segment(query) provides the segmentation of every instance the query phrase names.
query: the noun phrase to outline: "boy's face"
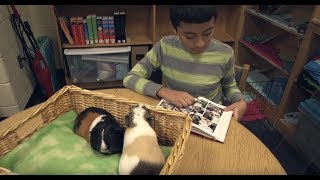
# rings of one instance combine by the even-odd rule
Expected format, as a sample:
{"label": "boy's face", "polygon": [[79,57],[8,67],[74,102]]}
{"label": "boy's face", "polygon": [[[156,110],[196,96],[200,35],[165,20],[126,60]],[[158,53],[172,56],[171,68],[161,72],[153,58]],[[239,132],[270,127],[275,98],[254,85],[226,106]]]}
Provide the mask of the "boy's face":
{"label": "boy's face", "polygon": [[180,40],[185,49],[190,53],[196,54],[204,52],[210,43],[211,40],[213,36],[214,23],[214,19],[213,17],[210,21],[203,23],[198,24],[190,23],[186,23],[182,22],[178,25],[176,30],[175,31],[179,37]]}

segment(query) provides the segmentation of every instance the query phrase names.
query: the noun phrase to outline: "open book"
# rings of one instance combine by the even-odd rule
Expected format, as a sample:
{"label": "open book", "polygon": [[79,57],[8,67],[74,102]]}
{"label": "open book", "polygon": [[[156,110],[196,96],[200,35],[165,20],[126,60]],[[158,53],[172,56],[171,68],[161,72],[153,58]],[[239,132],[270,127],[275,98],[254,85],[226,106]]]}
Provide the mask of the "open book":
{"label": "open book", "polygon": [[193,105],[192,105],[187,108],[179,108],[174,105],[169,103],[163,99],[162,99],[157,106],[160,106],[164,108],[179,112],[187,113],[191,118],[193,122],[191,131],[195,133],[199,134],[205,137],[219,141],[224,142],[233,112],[229,111],[227,112],[223,110],[225,106],[220,105],[209,100],[203,97],[198,97]]}

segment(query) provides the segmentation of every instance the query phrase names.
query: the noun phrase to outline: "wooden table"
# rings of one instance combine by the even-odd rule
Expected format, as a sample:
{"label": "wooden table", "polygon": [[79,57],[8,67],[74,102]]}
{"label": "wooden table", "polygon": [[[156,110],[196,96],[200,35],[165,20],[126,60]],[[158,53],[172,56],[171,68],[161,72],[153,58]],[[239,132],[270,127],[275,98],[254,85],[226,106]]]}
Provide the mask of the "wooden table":
{"label": "wooden table", "polygon": [[[186,144],[185,152],[180,164],[175,174],[226,174],[230,175],[234,174],[241,175],[248,175],[257,174],[261,175],[268,174],[284,175],[286,173],[281,165],[278,161],[265,145],[253,134],[235,120],[232,120],[224,143],[220,143],[215,141],[204,138],[195,134],[191,134]],[[151,105],[157,105],[160,100],[138,94],[130,90],[122,88],[124,89],[115,89],[97,90],[100,92],[107,93]],[[37,105],[18,113],[5,120],[13,122],[17,119],[20,119],[25,117],[41,105]]]}
{"label": "wooden table", "polygon": [[[231,175],[235,174],[239,175],[251,175],[256,174],[263,175],[267,174],[286,175],[285,171],[279,162],[266,146],[253,134],[238,122],[232,119],[225,142],[221,143],[207,139],[192,133],[187,141],[184,155],[178,168],[175,174],[226,174]],[[157,105],[160,99],[144,96],[124,88],[122,89],[113,89],[97,90],[101,92],[114,95],[151,105]]]}

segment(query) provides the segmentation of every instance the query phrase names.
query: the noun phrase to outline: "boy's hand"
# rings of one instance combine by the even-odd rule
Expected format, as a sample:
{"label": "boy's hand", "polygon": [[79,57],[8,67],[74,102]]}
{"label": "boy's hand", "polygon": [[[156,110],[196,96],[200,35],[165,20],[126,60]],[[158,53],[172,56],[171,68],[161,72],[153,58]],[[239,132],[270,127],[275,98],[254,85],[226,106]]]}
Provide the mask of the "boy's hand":
{"label": "boy's hand", "polygon": [[170,103],[171,103],[181,108],[184,107],[188,107],[188,106],[193,104],[195,98],[186,92],[180,91],[172,90],[166,87],[161,87],[163,88],[160,88],[157,94],[157,96],[164,99]]}
{"label": "boy's hand", "polygon": [[233,112],[233,116],[238,122],[241,119],[245,112],[247,108],[247,105],[245,101],[244,100],[240,100],[242,101],[236,102],[228,106],[223,110],[228,111],[232,110]]}

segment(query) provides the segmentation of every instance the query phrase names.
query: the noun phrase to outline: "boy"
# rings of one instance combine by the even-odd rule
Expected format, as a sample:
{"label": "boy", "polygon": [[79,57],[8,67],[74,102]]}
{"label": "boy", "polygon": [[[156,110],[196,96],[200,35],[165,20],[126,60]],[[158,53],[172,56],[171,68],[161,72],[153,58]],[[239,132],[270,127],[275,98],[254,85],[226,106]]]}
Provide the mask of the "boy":
{"label": "boy", "polygon": [[[174,6],[170,7],[170,19],[176,35],[163,37],[146,55],[142,60],[133,67],[123,80],[124,86],[139,93],[154,97],[162,98],[171,103],[179,107],[186,107],[190,105],[194,102],[194,97],[203,96],[219,104],[223,104],[223,97],[232,104],[226,107],[226,111],[233,110],[233,115],[237,120],[242,117],[246,109],[246,104],[241,93],[236,84],[234,69],[234,52],[231,47],[219,41],[212,38],[217,14],[214,6],[200,5],[182,5],[180,6]],[[147,79],[157,69],[161,69],[164,79],[165,85],[155,83]]]}

